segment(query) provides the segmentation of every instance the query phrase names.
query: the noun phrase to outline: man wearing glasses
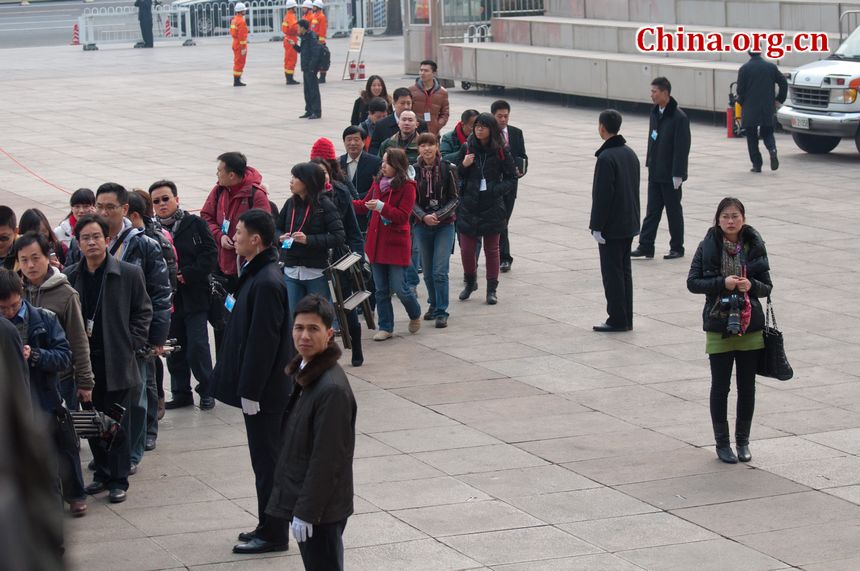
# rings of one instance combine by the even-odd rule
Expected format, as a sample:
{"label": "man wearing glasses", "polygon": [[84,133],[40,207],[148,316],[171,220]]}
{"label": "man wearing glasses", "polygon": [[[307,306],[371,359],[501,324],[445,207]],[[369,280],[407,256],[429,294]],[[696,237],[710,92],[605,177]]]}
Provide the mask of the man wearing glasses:
{"label": "man wearing glasses", "polygon": [[209,307],[209,276],[217,267],[217,247],[207,224],[203,219],[186,211],[181,208],[176,184],[168,180],[161,180],[152,184],[149,189],[158,223],[171,234],[178,259],[178,284],[174,300],[174,311],[171,318],[169,338],[176,338],[182,349],[167,356],[167,365],[170,372],[172,400],[166,403],[165,408],[174,409],[194,405],[191,387],[192,372],[198,382],[197,392],[200,396],[200,409],[211,410],[216,405],[212,393],[212,364],[207,327],[207,319]]}

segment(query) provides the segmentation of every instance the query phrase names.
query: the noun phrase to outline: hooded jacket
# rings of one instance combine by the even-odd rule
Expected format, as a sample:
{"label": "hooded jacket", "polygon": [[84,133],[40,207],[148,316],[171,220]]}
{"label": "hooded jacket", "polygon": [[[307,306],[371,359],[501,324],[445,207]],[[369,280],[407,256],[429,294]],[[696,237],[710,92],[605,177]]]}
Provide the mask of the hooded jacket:
{"label": "hooded jacket", "polygon": [[74,375],[77,389],[92,390],[94,382],[89,353],[89,342],[85,329],[81,309],[79,294],[71,285],[65,275],[49,266],[47,279],[38,287],[25,280],[25,298],[31,305],[49,310],[56,315],[64,331],[72,352],[72,367],[61,374],[61,379]]}
{"label": "hooded jacket", "polygon": [[51,311],[34,307],[24,299],[27,325],[27,338],[23,344],[31,346],[31,354],[28,362],[30,374],[30,387],[33,406],[47,413],[52,413],[61,402],[59,391],[58,378],[59,373],[66,370],[71,363],[72,353],[62,328],[55,314]]}
{"label": "hooded jacket", "polygon": [[[409,87],[413,102],[412,111],[416,112],[416,117],[427,122],[427,129],[438,136],[439,132],[447,123],[449,116],[449,103],[447,91],[436,78],[429,92],[424,89],[423,83],[419,77],[414,84]],[[429,112],[429,121],[426,117]]]}
{"label": "hooded jacket", "polygon": [[226,219],[226,234],[231,238],[235,235],[236,227],[239,216],[251,208],[258,208],[270,212],[268,194],[261,185],[263,176],[253,167],[247,167],[242,182],[232,187],[226,187],[216,184],[210,192],[200,213],[201,217],[207,222],[218,249],[218,266],[222,274],[235,277],[238,273],[237,256],[235,250],[224,249],[221,245],[221,238],[225,234],[222,230]]}

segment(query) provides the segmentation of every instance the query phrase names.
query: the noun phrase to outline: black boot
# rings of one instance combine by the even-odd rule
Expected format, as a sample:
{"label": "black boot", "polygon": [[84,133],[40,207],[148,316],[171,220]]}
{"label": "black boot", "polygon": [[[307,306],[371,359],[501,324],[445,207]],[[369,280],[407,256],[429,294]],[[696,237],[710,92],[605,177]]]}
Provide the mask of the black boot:
{"label": "black boot", "polygon": [[486,304],[493,305],[497,304],[497,299],[496,292],[498,284],[498,280],[487,280]]}
{"label": "black boot", "polygon": [[751,421],[745,421],[737,420],[736,423],[735,434],[737,454],[738,460],[741,462],[749,462],[751,459],[751,453],[749,447],[749,438],[751,425]]}
{"label": "black boot", "polygon": [[725,463],[736,464],[738,459],[730,445],[729,426],[728,422],[720,422],[718,423],[713,423],[713,427],[717,454],[718,458]]}
{"label": "black boot", "polygon": [[289,85],[300,85],[300,82],[298,82],[294,79],[294,75],[292,74],[286,74],[286,84]]}
{"label": "black boot", "polygon": [[463,290],[459,295],[459,298],[461,301],[469,299],[471,293],[477,290],[477,276],[474,274],[468,275],[468,273],[465,277],[465,286]]}
{"label": "black boot", "polygon": [[358,326],[352,325],[349,326],[349,333],[352,346],[352,351],[351,364],[355,367],[360,367],[363,363],[363,354],[361,342],[361,327],[359,323]]}
{"label": "black boot", "polygon": [[233,86],[235,87],[240,86],[245,86],[246,84],[241,81],[241,76],[234,76],[234,82]]}

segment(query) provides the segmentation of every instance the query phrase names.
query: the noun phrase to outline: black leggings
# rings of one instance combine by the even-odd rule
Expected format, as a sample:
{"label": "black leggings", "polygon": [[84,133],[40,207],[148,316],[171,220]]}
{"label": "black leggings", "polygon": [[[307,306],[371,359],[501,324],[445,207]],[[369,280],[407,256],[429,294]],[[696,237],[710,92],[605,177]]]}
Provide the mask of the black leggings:
{"label": "black leggings", "polygon": [[730,389],[733,364],[737,365],[737,389],[738,393],[736,417],[737,421],[752,421],[755,405],[755,377],[761,349],[751,351],[734,351],[709,355],[712,378],[710,393],[710,411],[713,424],[727,422],[727,402]]}

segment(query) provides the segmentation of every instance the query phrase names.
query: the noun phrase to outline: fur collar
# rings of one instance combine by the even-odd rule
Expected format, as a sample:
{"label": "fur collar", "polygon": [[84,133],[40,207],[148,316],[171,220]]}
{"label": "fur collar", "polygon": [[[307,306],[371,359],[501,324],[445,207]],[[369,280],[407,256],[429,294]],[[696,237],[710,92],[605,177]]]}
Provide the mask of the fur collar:
{"label": "fur collar", "polygon": [[288,365],[286,371],[288,375],[294,375],[297,383],[304,388],[306,388],[314,383],[327,371],[337,364],[342,352],[338,345],[332,341],[327,348],[308,363],[303,370],[298,370],[303,358],[298,354]]}

